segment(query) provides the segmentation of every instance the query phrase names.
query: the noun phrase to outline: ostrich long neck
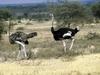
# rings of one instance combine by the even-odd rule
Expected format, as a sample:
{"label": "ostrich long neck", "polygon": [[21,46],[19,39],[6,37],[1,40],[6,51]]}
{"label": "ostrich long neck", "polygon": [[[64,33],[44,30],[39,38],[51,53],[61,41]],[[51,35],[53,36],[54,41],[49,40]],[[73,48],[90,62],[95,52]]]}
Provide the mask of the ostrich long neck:
{"label": "ostrich long neck", "polygon": [[23,51],[24,52],[24,56],[27,57],[25,45],[24,43],[17,41],[15,41],[16,43],[22,46],[21,51]]}
{"label": "ostrich long neck", "polygon": [[53,28],[54,20],[54,15],[52,13],[52,26]]}
{"label": "ostrich long neck", "polygon": [[51,14],[52,18],[52,24],[51,31],[53,34],[54,30],[54,26],[53,28],[54,22],[54,16],[55,15]]}

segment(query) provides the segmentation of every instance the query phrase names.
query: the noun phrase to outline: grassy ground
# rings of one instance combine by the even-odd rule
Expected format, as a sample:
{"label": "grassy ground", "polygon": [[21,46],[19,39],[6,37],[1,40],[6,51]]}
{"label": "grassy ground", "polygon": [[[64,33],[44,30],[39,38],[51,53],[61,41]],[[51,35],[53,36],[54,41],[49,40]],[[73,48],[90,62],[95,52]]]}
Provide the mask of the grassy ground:
{"label": "grassy ground", "polygon": [[[33,21],[32,20],[31,24],[26,22],[28,21],[22,21],[24,22],[17,24],[19,25],[14,26],[14,30],[13,28],[12,32],[15,32],[18,28],[27,33],[36,31],[38,34],[38,36],[34,38],[30,39],[29,40],[30,44],[27,46],[27,50],[31,51],[37,49],[38,49],[37,58],[34,58],[34,54],[30,53],[31,58],[32,59],[28,60],[15,61],[17,52],[18,52],[18,45],[13,45],[9,44],[8,35],[9,34],[4,35],[3,38],[3,39],[0,44],[0,61],[4,60],[6,62],[1,62],[0,65],[0,75],[100,75],[100,66],[99,64],[100,60],[100,56],[99,52],[100,48],[100,41],[99,36],[100,32],[100,28],[99,24],[93,26],[89,26],[81,27],[80,32],[76,35],[75,40],[76,38],[72,51],[68,51],[65,55],[63,51],[63,46],[61,41],[55,42],[57,41],[54,41],[53,37],[50,31],[51,23],[50,21],[46,22],[41,22],[41,23]],[[90,31],[98,33],[97,34],[97,36],[94,36],[92,39],[88,38],[92,36],[87,37]],[[65,42],[67,42],[67,48],[69,48],[70,44],[70,40]],[[20,27],[22,28],[19,28]]]}
{"label": "grassy ground", "polygon": [[17,61],[0,63],[0,75],[100,75],[100,54],[90,54],[92,55],[87,55],[75,57],[74,59],[69,58],[71,59],[62,58],[56,59],[45,59],[27,60]]}

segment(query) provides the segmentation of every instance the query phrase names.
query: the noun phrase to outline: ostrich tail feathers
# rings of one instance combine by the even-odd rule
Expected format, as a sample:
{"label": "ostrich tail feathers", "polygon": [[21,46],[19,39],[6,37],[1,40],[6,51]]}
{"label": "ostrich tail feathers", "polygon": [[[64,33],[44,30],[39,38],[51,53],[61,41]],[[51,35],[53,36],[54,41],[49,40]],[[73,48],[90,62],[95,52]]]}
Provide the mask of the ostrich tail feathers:
{"label": "ostrich tail feathers", "polygon": [[37,32],[35,32],[27,34],[27,38],[31,38],[35,36],[37,36]]}
{"label": "ostrich tail feathers", "polygon": [[51,32],[54,33],[54,29],[55,28],[51,27]]}

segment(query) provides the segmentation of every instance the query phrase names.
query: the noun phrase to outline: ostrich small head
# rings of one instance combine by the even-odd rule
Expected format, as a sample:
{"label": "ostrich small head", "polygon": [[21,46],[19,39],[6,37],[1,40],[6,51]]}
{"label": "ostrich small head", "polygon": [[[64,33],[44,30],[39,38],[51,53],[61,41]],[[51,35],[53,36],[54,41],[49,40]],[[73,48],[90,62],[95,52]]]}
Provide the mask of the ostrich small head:
{"label": "ostrich small head", "polygon": [[53,13],[50,13],[50,15],[53,19],[54,17]]}
{"label": "ostrich small head", "polygon": [[50,15],[52,19],[52,24],[51,31],[53,34],[54,30],[53,24],[54,22],[54,16],[52,12]]}
{"label": "ostrich small head", "polygon": [[78,25],[75,29],[76,34],[78,31],[80,31],[80,29]]}

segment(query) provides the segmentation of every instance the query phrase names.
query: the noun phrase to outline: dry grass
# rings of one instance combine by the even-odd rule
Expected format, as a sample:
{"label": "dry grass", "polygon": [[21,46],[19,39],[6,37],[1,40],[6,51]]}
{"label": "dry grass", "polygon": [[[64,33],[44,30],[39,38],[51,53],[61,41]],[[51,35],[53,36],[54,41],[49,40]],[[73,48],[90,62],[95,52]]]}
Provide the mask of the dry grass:
{"label": "dry grass", "polygon": [[[27,33],[36,31],[38,34],[38,36],[29,40],[30,44],[27,47],[29,50],[38,48],[39,50],[38,54],[37,59],[26,60],[18,61],[17,61],[12,60],[13,57],[15,59],[18,48],[17,49],[18,45],[10,45],[8,39],[8,33],[6,36],[5,34],[2,42],[1,40],[0,47],[0,51],[3,52],[4,52],[4,57],[5,55],[8,61],[10,57],[11,59],[11,60],[6,62],[0,63],[0,75],[100,75],[100,54],[91,54],[91,50],[93,50],[93,53],[99,53],[100,45],[100,40],[98,39],[87,40],[85,37],[88,33],[88,32],[93,31],[97,33],[100,33],[100,29],[99,24],[95,26],[86,26],[80,29],[82,30],[76,35],[76,40],[73,48],[71,52],[69,52],[71,56],[66,55],[69,54],[64,55],[63,50],[62,42],[59,41],[59,42],[54,41],[53,37],[50,31],[51,24],[50,20],[49,22],[43,22],[39,23],[35,21],[32,21],[30,25],[26,25],[27,21],[22,21],[22,23],[20,23],[13,28],[12,32],[18,31],[15,29],[22,27],[23,27],[23,31]],[[67,43],[67,44],[69,48],[70,43]],[[95,48],[93,49],[90,47],[94,46]],[[33,56],[34,58],[34,55]]]}
{"label": "dry grass", "polygon": [[38,60],[39,59],[33,60],[24,60],[20,61],[10,62],[1,63],[0,66],[0,75],[99,75],[100,73],[100,54],[91,54],[93,55],[88,55],[75,57],[75,58],[69,61],[69,60],[64,58],[54,59],[40,59]]}

